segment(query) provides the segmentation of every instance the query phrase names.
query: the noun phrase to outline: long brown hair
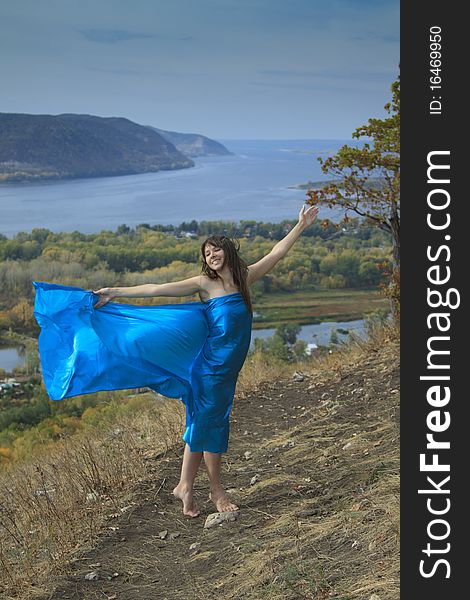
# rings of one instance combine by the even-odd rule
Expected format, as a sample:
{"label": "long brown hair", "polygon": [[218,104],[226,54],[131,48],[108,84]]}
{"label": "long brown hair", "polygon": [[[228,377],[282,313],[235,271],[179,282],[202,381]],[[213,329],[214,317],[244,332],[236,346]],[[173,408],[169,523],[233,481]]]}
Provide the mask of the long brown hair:
{"label": "long brown hair", "polygon": [[238,288],[242,295],[249,311],[253,314],[253,309],[249,289],[247,284],[248,268],[247,264],[238,254],[240,247],[238,240],[234,240],[222,235],[212,235],[205,240],[201,245],[202,263],[202,273],[212,279],[216,279],[220,278],[217,272],[210,268],[205,259],[205,247],[208,243],[218,248],[222,248],[225,254],[224,261],[224,265],[227,264],[232,274],[234,283]]}

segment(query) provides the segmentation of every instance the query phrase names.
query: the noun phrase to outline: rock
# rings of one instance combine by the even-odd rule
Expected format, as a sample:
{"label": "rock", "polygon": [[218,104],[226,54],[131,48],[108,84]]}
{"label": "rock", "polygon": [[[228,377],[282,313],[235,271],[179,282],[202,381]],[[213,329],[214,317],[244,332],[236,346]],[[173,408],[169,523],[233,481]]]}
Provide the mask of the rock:
{"label": "rock", "polygon": [[252,454],[252,452],[250,451],[246,451],[244,454],[244,458],[247,460],[251,458]]}
{"label": "rock", "polygon": [[55,489],[48,490],[44,489],[39,489],[34,492],[34,494],[37,496],[46,496],[50,495],[55,492]]}
{"label": "rock", "polygon": [[164,530],[159,532],[158,536],[160,539],[164,539],[166,538],[168,534],[168,530]]}
{"label": "rock", "polygon": [[218,513],[213,513],[209,514],[205,521],[204,528],[211,528],[224,522],[232,522],[236,520],[239,515],[239,511],[228,511],[226,512]]}
{"label": "rock", "polygon": [[251,479],[250,481],[250,485],[254,485],[260,478],[259,474],[255,474]]}
{"label": "rock", "polygon": [[295,442],[293,441],[288,441],[290,442],[286,442],[281,446],[282,448],[289,447],[293,447],[295,446]]}
{"label": "rock", "polygon": [[304,381],[305,377],[305,376],[303,373],[295,371],[292,377],[293,381],[297,382],[301,382]]}
{"label": "rock", "polygon": [[346,450],[350,448],[352,445],[352,443],[350,442],[346,443],[342,448],[342,450]]}
{"label": "rock", "polygon": [[98,572],[94,571],[89,573],[88,572],[85,576],[85,579],[88,580],[95,580],[99,579],[99,575]]}

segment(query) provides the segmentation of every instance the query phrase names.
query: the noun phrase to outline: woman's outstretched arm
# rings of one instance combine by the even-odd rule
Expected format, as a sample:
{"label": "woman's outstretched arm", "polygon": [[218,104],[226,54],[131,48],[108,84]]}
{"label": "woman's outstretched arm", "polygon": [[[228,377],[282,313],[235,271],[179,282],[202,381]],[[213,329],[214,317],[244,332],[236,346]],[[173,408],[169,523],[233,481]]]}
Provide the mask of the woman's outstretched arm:
{"label": "woman's outstretched arm", "polygon": [[318,211],[317,207],[311,206],[305,210],[305,205],[303,205],[299,213],[299,221],[284,238],[279,241],[268,254],[254,264],[248,266],[248,275],[247,282],[249,286],[261,278],[271,270],[276,265],[278,261],[286,255],[288,251],[299,237],[303,231],[315,221]]}
{"label": "woman's outstretched arm", "polygon": [[170,282],[162,284],[145,284],[127,287],[107,287],[92,291],[101,297],[93,308],[98,308],[116,297],[131,297],[176,296],[187,296],[198,292],[201,288],[200,284],[201,276],[199,275],[183,280],[174,282]]}

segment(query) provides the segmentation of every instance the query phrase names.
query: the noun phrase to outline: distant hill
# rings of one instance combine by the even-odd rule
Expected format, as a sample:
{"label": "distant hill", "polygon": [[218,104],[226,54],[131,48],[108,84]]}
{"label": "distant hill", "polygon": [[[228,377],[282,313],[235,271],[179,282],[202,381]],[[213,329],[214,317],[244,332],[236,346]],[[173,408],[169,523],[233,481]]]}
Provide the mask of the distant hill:
{"label": "distant hill", "polygon": [[106,118],[89,115],[65,114],[55,116],[0,113],[0,181],[12,181],[110,176],[144,173],[193,167],[194,162],[175,148],[173,144],[157,132],[124,118],[114,117]]}
{"label": "distant hill", "polygon": [[149,128],[157,132],[170,142],[181,152],[185,155],[192,158],[203,156],[208,156],[231,155],[227,148],[218,142],[199,134],[187,133],[181,133],[163,130],[149,126]]}

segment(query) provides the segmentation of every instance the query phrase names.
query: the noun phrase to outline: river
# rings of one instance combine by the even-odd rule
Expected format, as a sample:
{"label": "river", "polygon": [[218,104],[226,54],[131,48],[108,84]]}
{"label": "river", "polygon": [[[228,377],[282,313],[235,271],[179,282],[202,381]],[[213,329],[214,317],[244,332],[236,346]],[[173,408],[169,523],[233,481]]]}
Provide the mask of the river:
{"label": "river", "polygon": [[[317,157],[333,153],[343,144],[352,142],[316,140],[220,140],[234,155],[198,158],[194,168],[137,175],[29,183],[0,184],[0,233],[10,237],[21,231],[29,231],[33,228],[44,227],[56,232],[77,230],[86,233],[115,228],[121,224],[135,226],[141,223],[177,225],[184,221],[197,220],[249,220],[279,222],[284,219],[295,219],[305,198],[305,190],[289,189],[289,186],[324,179]],[[325,208],[320,210],[320,217],[338,218],[339,213]]]}

